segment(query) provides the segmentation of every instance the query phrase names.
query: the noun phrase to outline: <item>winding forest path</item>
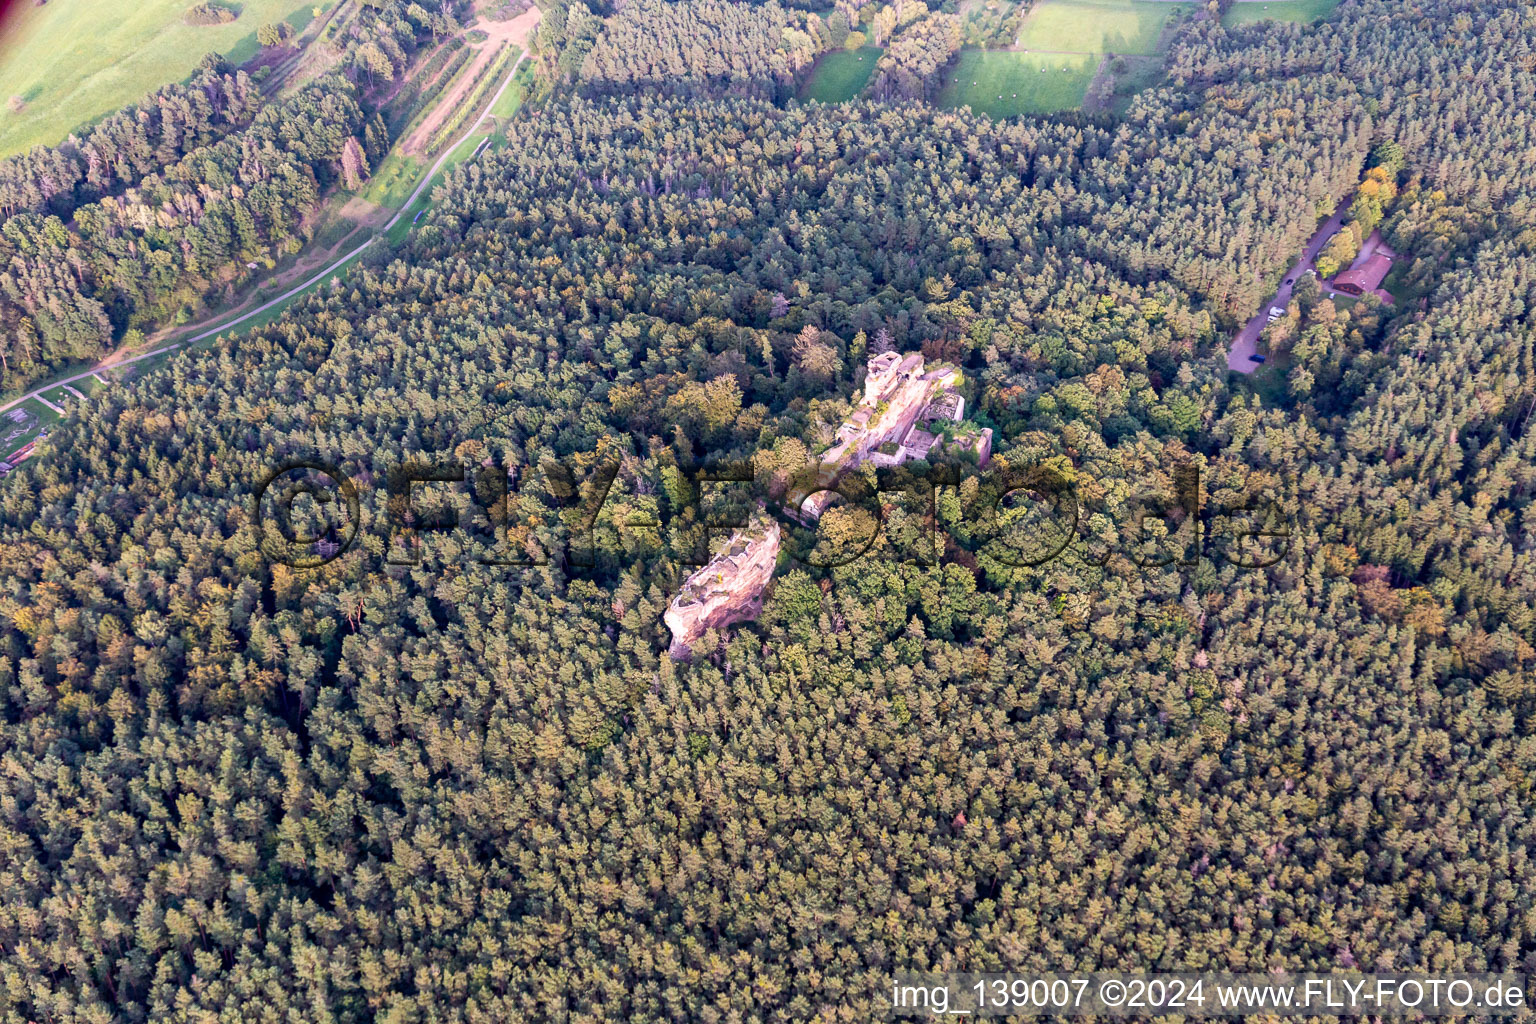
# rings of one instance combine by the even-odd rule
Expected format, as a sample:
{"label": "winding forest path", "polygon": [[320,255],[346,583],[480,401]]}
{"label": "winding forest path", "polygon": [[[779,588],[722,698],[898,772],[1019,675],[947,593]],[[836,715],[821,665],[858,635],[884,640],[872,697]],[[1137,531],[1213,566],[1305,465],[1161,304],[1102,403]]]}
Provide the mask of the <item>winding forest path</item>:
{"label": "winding forest path", "polygon": [[193,333],[174,342],[128,358],[120,351],[110,354],[94,365],[71,376],[51,380],[27,393],[0,404],[0,415],[33,399],[57,413],[63,411],[42,397],[48,391],[86,379],[98,373],[134,364],[201,341],[233,329],[245,322],[291,300],[343,268],[385,235],[413,205],[451,158],[457,149],[477,131],[515,78],[516,72],[528,55],[525,50],[507,71],[504,79],[486,107],[486,113],[469,124],[461,137],[449,145],[386,224],[373,235],[346,254],[331,262],[308,279],[276,297],[228,321],[203,329],[189,328]]}

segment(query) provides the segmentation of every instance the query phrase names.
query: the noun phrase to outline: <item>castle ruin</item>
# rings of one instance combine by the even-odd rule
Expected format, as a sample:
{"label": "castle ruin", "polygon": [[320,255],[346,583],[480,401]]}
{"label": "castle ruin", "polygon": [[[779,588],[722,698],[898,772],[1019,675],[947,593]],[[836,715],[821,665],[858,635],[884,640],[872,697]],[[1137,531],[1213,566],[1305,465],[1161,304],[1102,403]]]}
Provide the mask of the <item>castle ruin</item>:
{"label": "castle ruin", "polygon": [[[862,402],[851,416],[837,429],[837,442],[820,456],[819,486],[832,489],[843,474],[867,462],[879,468],[928,458],[936,449],[973,450],[982,466],[990,459],[992,430],[967,427],[951,430],[947,439],[935,431],[921,428],[960,423],[964,417],[964,400],[957,390],[964,378],[960,368],[942,362],[926,369],[923,354],[886,352],[869,358]],[[807,491],[803,488],[787,497],[786,511],[807,526],[815,522],[838,496],[831,490]]]}

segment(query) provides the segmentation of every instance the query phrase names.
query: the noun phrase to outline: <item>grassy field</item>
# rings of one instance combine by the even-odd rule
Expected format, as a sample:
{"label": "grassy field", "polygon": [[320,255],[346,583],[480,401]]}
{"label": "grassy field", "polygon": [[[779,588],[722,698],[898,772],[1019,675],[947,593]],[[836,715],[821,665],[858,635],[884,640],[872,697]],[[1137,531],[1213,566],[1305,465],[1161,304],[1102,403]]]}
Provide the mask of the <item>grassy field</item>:
{"label": "grassy field", "polygon": [[1020,49],[1039,51],[1060,51],[1149,55],[1155,53],[1164,26],[1175,13],[1189,5],[1148,0],[1041,0],[1025,18],[1017,43]]}
{"label": "grassy field", "polygon": [[19,96],[27,105],[20,113],[0,108],[0,157],[37,145],[58,143],[73,130],[138,99],[162,85],[184,79],[209,51],[231,54],[236,62],[256,54],[256,29],[265,24],[285,19],[298,28],[308,23],[317,0],[243,0],[241,14],[234,22],[213,26],[187,26],[181,20],[192,0],[58,0],[40,7],[29,3],[13,5],[0,38],[0,99]]}
{"label": "grassy field", "polygon": [[[453,169],[473,155],[482,142],[487,142],[485,133],[477,131],[457,145],[429,185],[386,234],[387,240],[392,244],[397,244],[409,234],[413,227],[419,226],[415,219],[418,214],[430,207],[432,192]],[[505,136],[499,133],[492,135],[486,146],[487,151],[505,145]]]}
{"label": "grassy field", "polygon": [[1268,19],[1287,22],[1308,23],[1318,18],[1326,17],[1338,4],[1339,0],[1266,0],[1266,2],[1238,2],[1223,17],[1223,24],[1228,26],[1246,24]]}
{"label": "grassy field", "polygon": [[[59,407],[67,407],[68,403],[78,400],[76,395],[65,387],[61,385],[46,392],[41,396]],[[85,393],[78,382],[68,386]]]}
{"label": "grassy field", "polygon": [[[404,154],[396,147],[376,166],[370,179],[358,194],[362,198],[384,207],[397,208],[406,201],[432,162]],[[525,63],[518,70],[516,79],[489,112],[496,117],[510,117],[521,104],[524,95],[518,83],[527,81],[526,76],[531,73],[531,65]]]}
{"label": "grassy field", "polygon": [[[385,235],[390,244],[398,244],[418,225],[415,221],[416,215],[430,207],[432,191],[455,167],[469,158],[490,135],[486,148],[487,153],[506,144],[505,130],[509,121],[522,106],[532,85],[532,65],[525,63],[518,68],[513,81],[499,99],[488,110],[475,130],[456,146],[429,185]],[[405,192],[389,205],[399,206],[414,187],[425,167],[412,161],[415,171]]]}
{"label": "grassy field", "polygon": [[950,107],[969,106],[973,111],[997,118],[1029,113],[1047,113],[1080,107],[1101,57],[1091,54],[1045,55],[1008,51],[985,51],[969,49],[962,51],[955,69],[948,74],[939,98],[940,105]]}
{"label": "grassy field", "polygon": [[534,65],[530,62],[526,62],[519,66],[510,85],[488,112],[500,124],[510,118],[520,109],[532,87],[533,71]]}
{"label": "grassy field", "polygon": [[362,198],[382,206],[397,208],[409,196],[425,169],[424,165],[413,157],[403,156],[393,149],[374,171],[373,175],[358,194]]}
{"label": "grassy field", "polygon": [[824,103],[844,102],[853,98],[865,87],[883,50],[879,47],[865,46],[856,51],[841,51],[830,53],[818,60],[799,96],[802,101],[815,100]]}

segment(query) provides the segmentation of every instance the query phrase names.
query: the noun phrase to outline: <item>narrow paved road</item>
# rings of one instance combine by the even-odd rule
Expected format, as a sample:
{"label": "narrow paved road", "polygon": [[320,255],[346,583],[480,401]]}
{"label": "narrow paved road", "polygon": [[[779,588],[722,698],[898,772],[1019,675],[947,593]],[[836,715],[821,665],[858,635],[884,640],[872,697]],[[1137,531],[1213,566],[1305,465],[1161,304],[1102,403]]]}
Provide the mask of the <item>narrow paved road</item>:
{"label": "narrow paved road", "polygon": [[104,362],[73,376],[58,381],[54,381],[27,394],[11,400],[0,406],[0,415],[28,400],[35,399],[54,411],[62,413],[62,409],[42,397],[43,392],[87,378],[101,371],[109,370],[141,361],[180,347],[180,343],[175,343],[133,357],[112,362]]}
{"label": "narrow paved road", "polygon": [[384,226],[383,231],[387,232],[410,208],[419,196],[429,185],[455,150],[476,131],[499,101],[512,82],[519,67],[526,58],[528,52],[524,49],[512,66],[502,84],[486,106],[486,113],[475,121],[461,138],[448,147],[389,222]]}
{"label": "narrow paved road", "polygon": [[1281,286],[1270,300],[1263,304],[1257,315],[1246,324],[1233,339],[1228,356],[1229,370],[1248,374],[1254,372],[1260,364],[1253,359],[1257,352],[1257,341],[1267,323],[1268,310],[1272,307],[1285,307],[1290,300],[1296,282],[1313,264],[1325,243],[1341,226],[1354,196],[1350,196],[1341,202],[1331,217],[1325,221],[1309,241],[1300,260],[1288,271]]}
{"label": "narrow paved road", "polygon": [[302,283],[261,305],[229,321],[169,344],[127,359],[115,359],[110,356],[94,366],[62,380],[54,380],[30,392],[0,405],[0,415],[27,401],[35,399],[56,412],[63,412],[60,408],[42,397],[44,392],[88,378],[100,372],[136,363],[230,330],[305,291],[350,262],[386,234],[412,206],[453,154],[481,125],[512,82],[516,72],[527,56],[525,49],[509,70],[504,81],[485,108],[487,113],[473,122],[461,137],[446,148],[444,153],[423,178],[401,207],[379,232]]}

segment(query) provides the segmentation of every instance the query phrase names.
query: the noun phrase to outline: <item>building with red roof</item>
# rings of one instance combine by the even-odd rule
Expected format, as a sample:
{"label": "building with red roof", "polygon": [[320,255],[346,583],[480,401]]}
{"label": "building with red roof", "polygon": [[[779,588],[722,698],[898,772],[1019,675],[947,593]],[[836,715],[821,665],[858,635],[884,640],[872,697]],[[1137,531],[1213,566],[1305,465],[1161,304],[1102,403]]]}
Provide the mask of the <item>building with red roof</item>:
{"label": "building with red roof", "polygon": [[1354,267],[1337,275],[1334,280],[1334,287],[1338,290],[1350,295],[1359,296],[1379,289],[1392,267],[1392,258],[1378,250],[1368,258]]}

